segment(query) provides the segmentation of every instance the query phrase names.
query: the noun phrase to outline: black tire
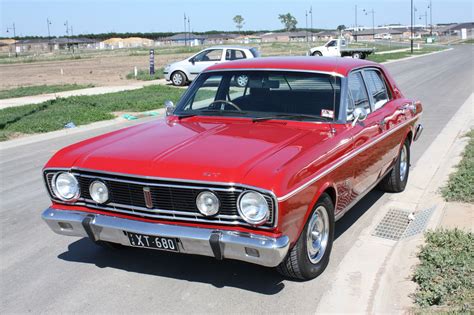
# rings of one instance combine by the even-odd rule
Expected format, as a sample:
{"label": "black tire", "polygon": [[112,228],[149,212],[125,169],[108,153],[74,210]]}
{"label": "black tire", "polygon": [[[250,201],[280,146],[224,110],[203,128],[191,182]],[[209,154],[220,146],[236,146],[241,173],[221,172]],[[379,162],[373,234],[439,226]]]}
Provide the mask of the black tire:
{"label": "black tire", "polygon": [[123,245],[116,243],[109,242],[105,241],[95,241],[94,243],[100,247],[101,247],[108,250],[116,250],[123,249],[124,247]]}
{"label": "black tire", "polygon": [[[303,280],[309,280],[315,278],[323,272],[328,265],[333,243],[334,237],[335,220],[334,219],[334,206],[331,198],[327,193],[323,193],[316,204],[298,240],[281,264],[277,267],[277,271],[288,278]],[[328,223],[329,230],[326,247],[323,255],[317,263],[311,262],[307,247],[307,235],[309,227],[309,224],[315,212],[321,206],[325,208],[328,216]]]}
{"label": "black tire", "polygon": [[176,71],[172,73],[171,77],[171,81],[173,85],[178,86],[183,86],[186,84],[187,80],[187,78],[185,74],[181,71]]}
{"label": "black tire", "polygon": [[[409,175],[410,159],[410,143],[409,139],[406,139],[399,153],[396,161],[394,166],[390,172],[385,176],[379,184],[378,187],[381,190],[387,192],[395,193],[404,191],[408,180]],[[401,173],[403,172],[402,161],[403,158],[402,155],[405,149],[406,158],[405,162],[406,164],[403,179]]]}
{"label": "black tire", "polygon": [[322,56],[322,53],[318,51],[314,51],[316,52],[313,52],[312,56]]}
{"label": "black tire", "polygon": [[363,53],[357,52],[355,52],[352,54],[352,58],[357,59],[364,59]]}

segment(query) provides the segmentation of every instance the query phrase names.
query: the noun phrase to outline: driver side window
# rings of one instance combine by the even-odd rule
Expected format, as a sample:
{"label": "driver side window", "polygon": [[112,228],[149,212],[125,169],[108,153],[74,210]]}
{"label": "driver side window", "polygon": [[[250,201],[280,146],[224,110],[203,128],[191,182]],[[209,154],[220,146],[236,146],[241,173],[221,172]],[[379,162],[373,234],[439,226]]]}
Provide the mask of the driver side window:
{"label": "driver side window", "polygon": [[330,41],[327,45],[327,47],[332,47],[336,46],[336,41],[332,40],[334,41]]}
{"label": "driver side window", "polygon": [[223,50],[221,49],[215,49],[211,50],[208,50],[204,51],[196,56],[194,59],[195,62],[199,62],[216,61],[220,61],[221,59]]}

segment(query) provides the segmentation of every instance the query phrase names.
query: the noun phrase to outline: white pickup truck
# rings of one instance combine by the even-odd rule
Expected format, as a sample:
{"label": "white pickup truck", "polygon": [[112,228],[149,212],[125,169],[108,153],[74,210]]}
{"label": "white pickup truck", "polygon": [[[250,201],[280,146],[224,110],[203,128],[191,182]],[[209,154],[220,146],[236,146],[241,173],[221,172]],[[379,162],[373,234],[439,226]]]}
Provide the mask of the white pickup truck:
{"label": "white pickup truck", "polygon": [[311,48],[309,52],[311,56],[314,56],[351,57],[359,59],[365,59],[367,55],[372,54],[375,50],[372,48],[353,47],[349,48],[346,44],[346,41],[343,39],[333,39],[328,41],[325,45]]}

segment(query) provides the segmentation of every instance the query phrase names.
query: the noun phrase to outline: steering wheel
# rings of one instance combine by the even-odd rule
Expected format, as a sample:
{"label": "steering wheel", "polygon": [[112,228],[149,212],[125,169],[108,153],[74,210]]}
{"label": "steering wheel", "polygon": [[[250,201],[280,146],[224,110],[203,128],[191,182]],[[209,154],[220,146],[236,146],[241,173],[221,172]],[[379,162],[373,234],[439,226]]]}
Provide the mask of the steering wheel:
{"label": "steering wheel", "polygon": [[239,111],[243,112],[242,111],[242,109],[237,105],[230,101],[224,100],[216,100],[212,102],[207,106],[210,107],[214,104],[217,103],[224,103],[230,105]]}

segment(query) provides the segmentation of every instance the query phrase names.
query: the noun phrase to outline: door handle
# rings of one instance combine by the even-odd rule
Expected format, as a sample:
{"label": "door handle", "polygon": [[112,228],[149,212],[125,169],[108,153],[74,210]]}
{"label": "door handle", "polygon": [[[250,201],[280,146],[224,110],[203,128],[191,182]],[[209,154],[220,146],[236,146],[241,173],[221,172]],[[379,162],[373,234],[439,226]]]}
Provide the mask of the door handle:
{"label": "door handle", "polygon": [[385,127],[387,123],[386,122],[385,118],[381,120],[378,125],[380,130],[382,131],[385,130]]}

